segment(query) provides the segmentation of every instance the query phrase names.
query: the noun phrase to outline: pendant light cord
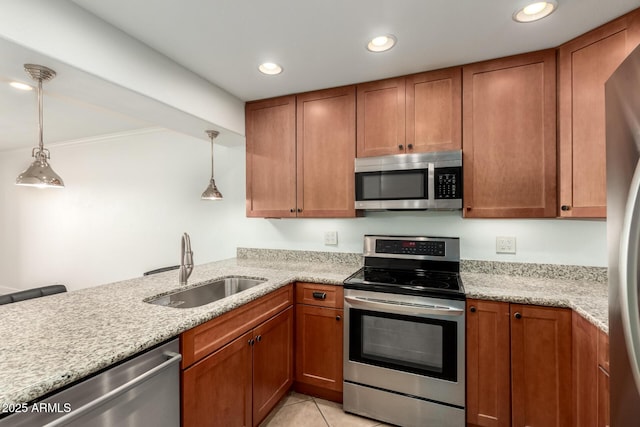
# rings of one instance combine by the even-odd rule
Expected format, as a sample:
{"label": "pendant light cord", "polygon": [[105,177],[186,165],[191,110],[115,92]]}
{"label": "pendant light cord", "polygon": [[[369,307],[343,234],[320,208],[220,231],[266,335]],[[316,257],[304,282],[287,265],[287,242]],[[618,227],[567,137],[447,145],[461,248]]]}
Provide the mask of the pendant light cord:
{"label": "pendant light cord", "polygon": [[43,93],[42,95],[43,89],[42,78],[38,78],[38,112],[39,134],[39,153],[44,153],[43,136]]}

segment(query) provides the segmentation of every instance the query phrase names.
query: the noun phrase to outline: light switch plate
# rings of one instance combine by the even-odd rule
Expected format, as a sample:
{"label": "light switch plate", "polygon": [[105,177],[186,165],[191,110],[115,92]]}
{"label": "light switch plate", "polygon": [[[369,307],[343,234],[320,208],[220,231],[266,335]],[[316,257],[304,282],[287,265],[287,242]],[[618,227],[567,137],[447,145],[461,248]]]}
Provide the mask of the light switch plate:
{"label": "light switch plate", "polygon": [[324,235],[324,244],[327,245],[336,245],[338,244],[338,240],[337,231],[326,231]]}
{"label": "light switch plate", "polygon": [[516,238],[513,236],[496,236],[496,253],[501,254],[499,253],[506,254],[516,254]]}

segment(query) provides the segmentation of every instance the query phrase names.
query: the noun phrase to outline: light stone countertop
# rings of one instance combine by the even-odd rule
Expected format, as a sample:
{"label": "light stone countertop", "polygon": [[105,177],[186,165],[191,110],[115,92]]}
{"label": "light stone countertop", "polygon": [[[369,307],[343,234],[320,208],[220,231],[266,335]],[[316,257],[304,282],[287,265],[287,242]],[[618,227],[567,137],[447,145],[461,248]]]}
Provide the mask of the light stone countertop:
{"label": "light stone countertop", "polygon": [[[339,285],[361,266],[361,255],[347,253],[345,257],[334,255],[327,257],[311,255],[291,258],[246,258],[247,254],[239,249],[237,258],[196,266],[187,286],[227,276],[238,276],[268,279],[265,283],[219,301],[195,308],[179,309],[148,304],[143,300],[185,288],[178,285],[178,271],[173,271],[2,306],[0,313],[0,406],[28,402],[76,381],[175,336],[187,330],[295,281],[303,281]],[[601,329],[607,331],[607,284],[588,281],[564,280],[463,272],[462,278],[468,297],[573,308]]]}

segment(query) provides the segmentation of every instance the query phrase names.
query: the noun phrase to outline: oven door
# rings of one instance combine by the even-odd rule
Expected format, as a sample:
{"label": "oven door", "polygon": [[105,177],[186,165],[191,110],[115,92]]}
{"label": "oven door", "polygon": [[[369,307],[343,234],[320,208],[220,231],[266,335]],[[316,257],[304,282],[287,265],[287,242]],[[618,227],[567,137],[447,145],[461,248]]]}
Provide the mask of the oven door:
{"label": "oven door", "polygon": [[464,408],[465,400],[465,320],[465,301],[458,301],[433,298],[345,289],[344,378],[346,382],[387,390]]}

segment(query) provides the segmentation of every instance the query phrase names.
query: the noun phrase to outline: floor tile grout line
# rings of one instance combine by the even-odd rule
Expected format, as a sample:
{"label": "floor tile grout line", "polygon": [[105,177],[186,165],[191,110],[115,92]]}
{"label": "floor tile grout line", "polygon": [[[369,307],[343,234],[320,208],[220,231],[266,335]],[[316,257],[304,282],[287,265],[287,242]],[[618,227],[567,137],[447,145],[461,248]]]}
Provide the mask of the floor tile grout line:
{"label": "floor tile grout line", "polygon": [[314,403],[317,409],[328,427],[332,427],[326,418],[324,414],[320,408],[316,400],[316,398],[312,397],[312,399],[311,399]]}

